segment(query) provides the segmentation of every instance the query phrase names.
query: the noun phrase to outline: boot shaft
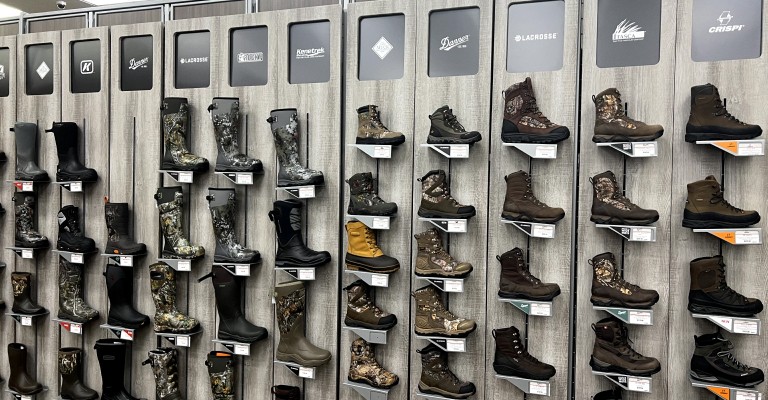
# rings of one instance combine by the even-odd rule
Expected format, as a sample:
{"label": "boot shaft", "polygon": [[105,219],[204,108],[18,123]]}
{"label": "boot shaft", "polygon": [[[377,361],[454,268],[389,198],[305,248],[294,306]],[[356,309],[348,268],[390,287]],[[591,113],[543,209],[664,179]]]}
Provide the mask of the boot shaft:
{"label": "boot shaft", "polygon": [[556,127],[557,125],[553,123],[539,110],[533,89],[530,77],[528,77],[523,81],[512,85],[503,92],[505,102],[504,115],[504,120],[514,124],[536,129],[547,129]]}
{"label": "boot shaft", "polygon": [[275,400],[301,400],[301,392],[298,387],[283,385],[272,386],[271,392],[275,395]]}
{"label": "boot shaft", "polygon": [[371,172],[365,172],[363,173],[357,173],[347,180],[350,188],[350,193],[352,196],[365,195],[371,195],[376,196],[376,191],[374,187],[374,180]]}
{"label": "boot shaft", "polygon": [[438,129],[442,131],[446,131],[451,133],[458,134],[466,133],[466,130],[453,113],[451,109],[446,105],[439,108],[429,116],[432,124],[432,129]]}
{"label": "boot shaft", "polygon": [[168,347],[170,348],[157,348],[148,352],[148,359],[141,364],[150,364],[155,379],[157,400],[181,399],[178,386],[178,370],[177,349]]}
{"label": "boot shaft", "polygon": [[77,151],[79,131],[77,124],[74,122],[54,122],[51,129],[45,131],[50,132],[54,134],[59,162],[61,164],[72,161],[79,163]]}
{"label": "boot shaft", "polygon": [[416,301],[417,309],[417,314],[432,314],[441,312],[446,310],[440,293],[432,285],[418,289],[413,292],[413,296]]}
{"label": "boot shaft", "polygon": [[596,106],[596,125],[608,123],[623,122],[626,126],[624,127],[631,127],[632,124],[627,121],[624,109],[624,105],[619,92],[616,88],[609,88],[595,96],[593,96],[593,101]]}
{"label": "boot shaft", "polygon": [[178,313],[176,306],[176,289],[175,272],[171,267],[164,263],[155,263],[149,266],[150,276],[151,290],[156,309],[156,313],[163,313],[167,314],[174,313]]}
{"label": "boot shaft", "polygon": [[123,387],[124,372],[126,367],[126,361],[127,341],[120,339],[98,339],[94,346],[96,350],[101,372],[104,389],[105,391]]}
{"label": "boot shaft", "polygon": [[16,145],[16,156],[17,164],[20,164],[30,162],[35,163],[37,162],[38,144],[38,128],[35,123],[23,122],[16,122],[11,130],[15,133],[14,134]]}
{"label": "boot shaft", "polygon": [[67,380],[69,376],[74,376],[75,379],[79,379],[78,376],[80,375],[82,366],[82,357],[83,353],[81,349],[77,348],[61,348],[58,352],[58,372]]}
{"label": "boot shaft", "polygon": [[728,112],[723,101],[720,96],[718,88],[711,84],[705,84],[691,87],[691,106],[688,124],[694,127],[708,127],[711,129],[729,129],[740,130],[746,128],[747,124],[738,120]]}
{"label": "boot shaft", "polygon": [[127,203],[111,203],[109,202],[105,204],[105,218],[108,234],[108,242],[117,242],[122,238],[130,237],[130,228],[129,207]]}
{"label": "boot shaft", "polygon": [[68,205],[61,208],[57,216],[59,225],[59,233],[68,233],[79,238],[83,236],[80,226],[79,215],[79,208],[71,205]]}
{"label": "boot shaft", "polygon": [[695,259],[690,262],[690,291],[699,290],[705,292],[714,292],[719,290],[719,286],[726,281],[723,273],[725,266],[723,262],[722,256],[715,256],[713,257],[704,257]]}
{"label": "boot shaft", "polygon": [[595,256],[589,260],[589,264],[593,267],[593,286],[596,284],[610,285],[619,281],[623,281],[620,275],[619,270],[614,257],[612,253],[607,252]]}
{"label": "boot shaft", "polygon": [[426,231],[422,232],[413,236],[417,241],[418,252],[436,253],[444,250],[442,243],[442,238],[439,232],[435,228],[431,228]]}
{"label": "boot shaft", "polygon": [[29,193],[15,192],[13,198],[16,220],[15,220],[17,231],[17,236],[21,231],[23,232],[36,230],[35,208],[36,204],[36,193]]}
{"label": "boot shaft", "polygon": [[235,387],[234,376],[234,357],[231,353],[212,351],[208,355],[205,363],[208,369],[213,397],[213,400],[234,400]]}
{"label": "boot shaft", "polygon": [[626,327],[619,320],[614,317],[608,317],[592,325],[592,327],[596,335],[597,340],[614,344],[628,344],[628,339],[626,335]]}
{"label": "boot shaft", "polygon": [[536,198],[532,191],[531,178],[529,174],[521,170],[505,176],[506,188],[505,203],[512,201],[517,202],[529,202],[533,203]]}
{"label": "boot shaft", "polygon": [[298,235],[303,242],[301,235],[301,211],[303,204],[297,200],[290,199],[288,200],[279,200],[274,202],[273,209],[269,214],[270,219],[275,223],[277,237],[280,245],[286,245],[294,236]]}
{"label": "boot shaft", "polygon": [[714,176],[710,175],[703,180],[690,183],[687,186],[688,196],[686,202],[686,210],[696,213],[704,213],[709,212],[734,216],[740,216],[744,214],[743,210],[737,208],[732,206],[724,199],[722,188]]}
{"label": "boot shaft", "polygon": [[31,274],[23,272],[13,272],[11,275],[11,280],[14,298],[29,297],[31,289]]}
{"label": "boot shaft", "polygon": [[451,198],[450,194],[450,190],[445,171],[441,170],[431,170],[420,179],[422,186],[422,198],[433,203],[437,203],[446,199]]}
{"label": "boot shaft", "polygon": [[305,303],[306,297],[304,285],[301,281],[295,281],[277,284],[275,288],[275,298],[278,324],[281,335],[286,335],[293,330],[300,332],[304,332],[305,316]]}
{"label": "boot shaft", "polygon": [[384,125],[380,119],[378,108],[376,105],[367,105],[357,109],[358,117],[358,137],[380,137],[389,132],[388,128]]}
{"label": "boot shaft", "polygon": [[276,153],[282,170],[286,168],[301,168],[301,164],[299,158],[298,142],[299,130],[297,109],[279,109],[270,111],[270,118],[266,120],[270,124],[276,149]]}
{"label": "boot shaft", "polygon": [[523,354],[527,354],[527,350],[521,340],[521,336],[519,330],[513,326],[508,327],[510,328],[500,329],[496,329],[492,331],[493,336],[495,340],[495,352],[498,354],[502,354],[506,356],[517,357]]}
{"label": "boot shaft", "polygon": [[500,286],[505,286],[506,283],[528,284],[533,283],[538,283],[541,281],[531,275],[526,264],[522,250],[519,248],[515,248],[497,257],[497,258],[501,265],[500,278]]}
{"label": "boot shaft", "polygon": [[215,293],[216,304],[220,319],[230,320],[239,317],[243,315],[242,308],[242,282],[240,278],[234,276],[223,267],[219,265],[212,265],[211,278]]}

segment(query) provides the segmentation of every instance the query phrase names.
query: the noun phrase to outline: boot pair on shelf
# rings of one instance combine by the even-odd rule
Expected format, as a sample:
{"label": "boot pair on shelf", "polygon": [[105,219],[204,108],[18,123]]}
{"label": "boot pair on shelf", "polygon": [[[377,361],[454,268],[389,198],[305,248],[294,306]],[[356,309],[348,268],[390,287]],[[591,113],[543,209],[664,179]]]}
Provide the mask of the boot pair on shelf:
{"label": "boot pair on shelf", "polygon": [[[73,400],[94,400],[98,398],[98,393],[84,384],[81,379],[83,351],[78,348],[61,348],[58,353],[58,368],[61,378],[60,395],[62,399]],[[8,380],[8,389],[20,395],[27,396],[33,395],[42,391],[44,387],[29,375],[27,369],[27,347],[19,343],[10,343],[8,347],[8,358],[10,366],[10,376]]]}
{"label": "boot pair on shelf", "polygon": [[[91,182],[96,181],[98,176],[95,170],[86,167],[79,161],[78,150],[79,131],[76,122],[54,122],[51,129],[46,130],[46,132],[54,132],[59,162],[57,166],[56,181],[61,182],[74,181]],[[11,130],[14,132],[16,141],[16,166],[15,179],[29,181],[49,181],[48,173],[38,167],[37,162],[38,151],[37,147],[38,127],[35,123],[17,122]]]}

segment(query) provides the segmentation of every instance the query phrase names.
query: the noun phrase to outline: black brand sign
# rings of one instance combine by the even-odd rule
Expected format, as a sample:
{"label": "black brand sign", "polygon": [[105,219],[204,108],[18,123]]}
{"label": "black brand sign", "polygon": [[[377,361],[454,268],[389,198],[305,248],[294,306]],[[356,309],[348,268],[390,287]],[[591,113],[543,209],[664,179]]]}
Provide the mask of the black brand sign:
{"label": "black brand sign", "polygon": [[0,48],[0,97],[8,97],[9,95],[11,71],[10,70],[10,52],[9,48]]}
{"label": "black brand sign", "polygon": [[691,56],[694,61],[714,61],[759,58],[761,54],[762,25],[763,7],[762,0],[698,0],[693,2]]}
{"label": "black brand sign", "polygon": [[73,93],[86,93],[99,92],[101,88],[101,44],[99,39],[91,40],[70,42],[70,91]]}
{"label": "black brand sign", "polygon": [[53,93],[54,60],[53,55],[53,43],[30,45],[26,47],[26,63],[25,67],[26,89],[26,94],[31,95],[47,95]]}
{"label": "black brand sign", "polygon": [[176,33],[175,44],[175,78],[174,80],[176,88],[201,88],[208,87],[210,83],[210,31],[199,31],[193,32]]}
{"label": "black brand sign", "polygon": [[649,65],[657,64],[660,57],[661,12],[661,0],[598,0],[597,44],[597,66],[603,68]]}
{"label": "black brand sign", "polygon": [[267,84],[269,71],[268,66],[268,27],[253,27],[232,30],[230,36],[230,86],[258,86]]}
{"label": "black brand sign", "polygon": [[120,59],[120,88],[124,91],[152,90],[153,84],[153,37],[150,35],[141,36],[125,37],[121,38]]}
{"label": "black brand sign", "polygon": [[402,78],[404,71],[404,53],[405,17],[401,14],[387,16],[361,18],[359,25],[358,57],[359,61],[358,70],[358,80],[385,80]]}
{"label": "black brand sign", "polygon": [[315,22],[301,23],[289,25],[289,82],[293,84],[302,83],[315,83],[328,82],[330,78],[330,21],[319,21]]}
{"label": "black brand sign", "polygon": [[479,71],[479,28],[480,8],[475,7],[471,8],[431,11],[429,19],[429,55],[428,76],[435,77],[473,75]]}
{"label": "black brand sign", "polygon": [[513,3],[508,8],[507,45],[506,63],[508,72],[516,73],[521,72],[553,71],[561,69],[563,65],[564,33],[565,19],[565,2],[561,0],[549,1],[525,3]]}

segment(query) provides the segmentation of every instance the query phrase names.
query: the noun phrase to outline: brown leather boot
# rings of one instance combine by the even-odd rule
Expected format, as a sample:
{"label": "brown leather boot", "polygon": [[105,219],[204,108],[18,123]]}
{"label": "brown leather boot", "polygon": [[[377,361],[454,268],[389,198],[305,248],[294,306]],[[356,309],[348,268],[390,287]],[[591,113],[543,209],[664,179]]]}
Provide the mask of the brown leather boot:
{"label": "brown leather boot", "polygon": [[347,310],[344,322],[346,326],[358,327],[377,330],[387,330],[393,327],[397,322],[396,316],[382,310],[373,303],[370,294],[370,288],[363,280],[357,280],[343,289],[347,292]]}
{"label": "brown leather boot", "polygon": [[654,358],[644,356],[633,349],[630,345],[626,326],[615,317],[609,317],[591,325],[596,335],[590,362],[590,366],[596,371],[641,376],[650,376],[661,371],[660,362]]}
{"label": "brown leather boot", "polygon": [[710,175],[703,180],[687,184],[688,195],[684,212],[682,227],[707,229],[726,228],[744,228],[756,224],[761,220],[758,211],[748,210],[743,210],[732,205],[725,199],[722,188],[714,176]]}
{"label": "brown leather boot", "polygon": [[593,142],[599,143],[606,142],[633,142],[652,141],[657,139],[663,135],[664,130],[661,125],[648,125],[642,122],[630,118],[625,114],[624,107],[619,91],[614,88],[610,88],[593,97],[592,99],[596,106],[596,115]]}
{"label": "brown leather boot", "polygon": [[509,220],[530,222],[552,224],[562,219],[565,215],[564,209],[560,208],[550,207],[537,199],[532,190],[530,175],[521,170],[505,176],[506,186],[506,194],[502,214],[502,218]]}
{"label": "brown leather boot", "polygon": [[452,337],[466,337],[476,329],[475,321],[457,317],[445,308],[441,295],[436,288],[430,285],[416,290],[412,294],[416,302],[416,308],[415,331],[417,335]]}
{"label": "brown leather boot", "polygon": [[460,204],[450,195],[450,190],[445,171],[441,170],[432,170],[419,179],[422,185],[422,196],[420,206],[418,210],[418,215],[425,218],[470,218],[476,214],[475,207]]}
{"label": "brown leather boot", "polygon": [[531,274],[523,257],[522,249],[515,248],[497,257],[497,259],[501,264],[501,269],[498,295],[503,298],[522,299],[540,301],[550,301],[561,293],[560,287],[555,283],[543,283],[537,278]]}
{"label": "brown leather boot", "polygon": [[534,94],[530,77],[527,77],[524,81],[512,85],[503,92],[505,101],[504,118],[501,137],[503,142],[526,143],[540,143],[553,144],[567,139],[570,133],[568,128],[551,122],[538,108]]}
{"label": "brown leather boot", "polygon": [[708,84],[691,87],[691,109],[686,129],[685,141],[693,143],[702,140],[739,140],[755,138],[762,134],[761,126],[748,124],[742,122],[728,112],[720,97],[716,86]]}
{"label": "brown leather boot", "polygon": [[398,260],[392,257],[385,255],[378,246],[375,232],[360,221],[351,221],[346,224],[346,229],[348,236],[348,246],[345,258],[346,268],[350,270],[357,270],[375,273],[382,273],[389,274],[397,271],[400,267]]}
{"label": "brown leather boot", "polygon": [[651,308],[659,299],[659,294],[654,290],[643,289],[638,286],[629,283],[621,277],[618,266],[612,253],[608,252],[594,256],[588,263],[593,267],[593,275],[590,301],[596,306],[611,307],[644,308]]}
{"label": "brown leather boot", "polygon": [[590,178],[593,188],[593,198],[590,221],[601,224],[643,225],[647,225],[657,221],[659,217],[657,210],[644,209],[632,203],[630,199],[623,195],[619,187],[614,174],[610,170]]}
{"label": "brown leather boot", "polygon": [[448,354],[432,343],[431,343],[424,348],[416,351],[421,354],[422,370],[418,385],[419,391],[423,393],[435,394],[453,399],[465,399],[475,394],[476,390],[475,385],[471,382],[466,382],[462,381],[448,368]]}
{"label": "brown leather boot", "polygon": [[457,261],[454,257],[445,250],[442,244],[442,237],[435,227],[413,236],[417,240],[418,252],[414,269],[417,276],[434,277],[462,278],[467,276],[472,272],[473,268],[470,263]]}
{"label": "brown leather boot", "polygon": [[694,313],[738,317],[751,317],[763,310],[763,304],[759,299],[746,297],[732,289],[727,285],[725,266],[721,255],[711,257],[704,257],[695,259],[690,262],[690,284],[688,310]]}

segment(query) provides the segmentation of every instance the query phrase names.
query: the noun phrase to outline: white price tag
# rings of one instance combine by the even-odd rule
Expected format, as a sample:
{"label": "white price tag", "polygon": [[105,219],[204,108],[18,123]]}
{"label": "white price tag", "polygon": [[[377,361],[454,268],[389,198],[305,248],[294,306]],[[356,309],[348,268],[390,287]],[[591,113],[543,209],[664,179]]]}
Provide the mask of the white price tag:
{"label": "white price tag", "polygon": [[23,182],[22,185],[22,191],[25,192],[29,192],[33,191],[33,186],[34,186],[33,182]]}
{"label": "white price tag", "polygon": [[390,229],[390,222],[388,217],[374,217],[373,220],[371,229],[379,229],[386,230]]}
{"label": "white price tag", "polygon": [[737,150],[738,155],[743,156],[748,156],[763,155],[764,153],[763,146],[763,142],[739,142]]}
{"label": "white price tag", "polygon": [[133,341],[133,331],[129,330],[121,330],[120,333],[120,339],[131,341]]}
{"label": "white price tag", "polygon": [[119,262],[120,266],[128,267],[132,267],[133,265],[133,257],[129,256],[120,256],[119,258]]}
{"label": "white price tag", "polygon": [[83,259],[84,255],[80,253],[72,253],[70,259],[71,263],[78,264],[83,264]]}
{"label": "white price tag", "polygon": [[309,379],[314,379],[314,368],[303,367],[299,367],[299,377]]}
{"label": "white price tag", "polygon": [[445,280],[444,283],[444,289],[442,289],[446,292],[463,292],[463,281],[461,280]]}
{"label": "white price tag", "polygon": [[372,274],[371,277],[371,286],[380,287],[387,287],[388,285],[388,275],[380,274]]}
{"label": "white price tag", "polygon": [[26,316],[22,316],[21,319],[21,325],[24,326],[32,326],[32,317]]}
{"label": "white price tag", "polygon": [[191,271],[191,261],[189,260],[181,260],[177,262],[177,270],[181,272],[187,272]]}
{"label": "white price tag", "polygon": [[557,145],[538,145],[535,149],[535,158],[552,159],[556,158],[557,149]]}
{"label": "white price tag", "polygon": [[735,244],[760,244],[760,231],[735,231]]}
{"label": "white price tag", "polygon": [[235,182],[236,180],[236,184],[241,185],[249,185],[253,184],[253,175],[249,173],[238,173],[237,172]]}
{"label": "white price tag", "polygon": [[551,316],[552,314],[551,305],[544,303],[530,303],[530,314],[538,316]]}
{"label": "white price tag", "polygon": [[554,234],[555,230],[554,226],[541,225],[537,224],[532,224],[532,232],[531,236],[535,237],[548,238],[554,238]]}
{"label": "white price tag", "polygon": [[754,393],[746,392],[739,390],[733,390],[731,391],[735,393],[735,400],[760,400],[761,398],[760,394],[758,393]]}
{"label": "white price tag", "polygon": [[637,241],[648,242],[652,241],[652,229],[648,228],[631,228],[630,233],[630,241]]}
{"label": "white price tag", "polygon": [[301,280],[314,280],[315,278],[315,270],[312,268],[308,268],[306,269],[299,269],[298,272],[298,279]]}
{"label": "white price tag", "polygon": [[724,317],[713,317],[712,320],[718,325],[719,325],[725,329],[730,331],[733,330],[733,320],[732,318]]}
{"label": "white price tag", "polygon": [[758,325],[757,321],[744,320],[740,319],[734,319],[733,322],[733,329],[732,329],[734,333],[747,334],[755,335],[759,334]]}
{"label": "white price tag", "polygon": [[547,395],[548,393],[548,386],[550,386],[546,383],[536,382],[530,382],[529,385],[529,393],[533,394],[542,395]]}
{"label": "white price tag", "polygon": [[299,193],[298,197],[301,198],[314,198],[315,196],[315,187],[313,186],[310,186],[306,187],[300,187],[298,191]]}
{"label": "white price tag", "polygon": [[657,156],[657,143],[653,142],[648,143],[633,143],[633,153],[635,157],[652,157]]}
{"label": "white price tag", "polygon": [[248,265],[236,265],[235,268],[235,275],[240,276],[249,276],[250,274],[250,266]]}
{"label": "white price tag", "polygon": [[32,259],[33,257],[33,252],[32,250],[24,249],[23,251],[22,249],[21,255],[23,259]]}
{"label": "white price tag", "polygon": [[70,192],[82,192],[82,182],[72,182],[70,185],[70,189],[69,187]]}
{"label": "white price tag", "polygon": [[193,173],[191,172],[179,172],[178,175],[178,182],[183,183],[192,183],[193,181]]}
{"label": "white price tag", "polygon": [[446,350],[450,352],[464,352],[465,350],[465,342],[462,340],[450,339],[446,339]]}
{"label": "white price tag", "polygon": [[646,393],[650,392],[650,380],[648,379],[633,377],[628,377],[628,381],[627,386],[630,391],[642,392],[646,392]]}
{"label": "white price tag", "polygon": [[649,311],[629,311],[629,323],[639,325],[652,325],[652,313]]}
{"label": "white price tag", "polygon": [[374,146],[374,150],[373,155],[374,158],[391,158],[391,146],[387,145],[388,146]]}
{"label": "white price tag", "polygon": [[449,151],[449,155],[453,158],[468,158],[469,156],[469,145],[452,145]]}
{"label": "white price tag", "polygon": [[82,325],[80,324],[71,323],[70,326],[69,332],[75,334],[82,334]]}
{"label": "white price tag", "polygon": [[447,221],[447,232],[459,232],[459,233],[468,231],[467,230],[467,221],[465,220],[451,220]]}
{"label": "white price tag", "polygon": [[190,337],[188,336],[177,336],[176,339],[176,345],[182,347],[189,347],[190,345]]}
{"label": "white price tag", "polygon": [[22,400],[32,400],[32,396],[26,395],[21,395],[20,398]]}
{"label": "white price tag", "polygon": [[249,348],[251,348],[247,345],[241,344],[235,344],[234,347],[234,354],[239,355],[247,356],[250,355]]}

